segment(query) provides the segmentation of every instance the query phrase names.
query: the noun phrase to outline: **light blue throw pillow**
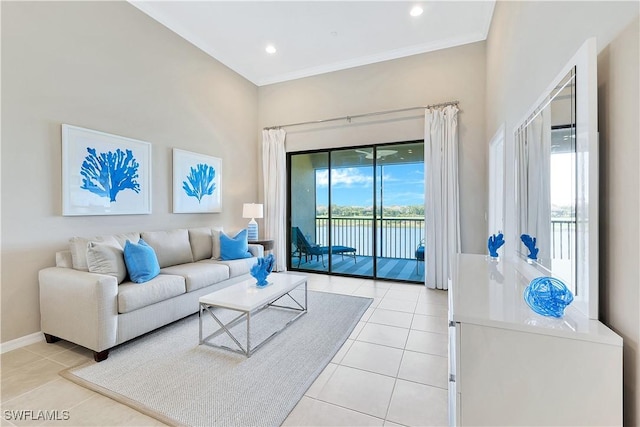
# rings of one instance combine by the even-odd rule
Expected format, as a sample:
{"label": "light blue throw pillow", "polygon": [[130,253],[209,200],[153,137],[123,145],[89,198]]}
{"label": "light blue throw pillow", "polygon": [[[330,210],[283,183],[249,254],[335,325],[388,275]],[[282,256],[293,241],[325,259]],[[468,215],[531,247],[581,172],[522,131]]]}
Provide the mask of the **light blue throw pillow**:
{"label": "light blue throw pillow", "polygon": [[143,239],[140,239],[137,244],[127,240],[124,247],[124,259],[131,281],[138,283],[144,283],[156,277],[160,271],[159,263],[157,257],[153,248],[146,243]]}
{"label": "light blue throw pillow", "polygon": [[247,230],[245,229],[238,233],[235,237],[232,238],[226,235],[224,232],[220,232],[220,260],[232,260],[248,258],[252,257],[251,253],[248,250],[248,241]]}

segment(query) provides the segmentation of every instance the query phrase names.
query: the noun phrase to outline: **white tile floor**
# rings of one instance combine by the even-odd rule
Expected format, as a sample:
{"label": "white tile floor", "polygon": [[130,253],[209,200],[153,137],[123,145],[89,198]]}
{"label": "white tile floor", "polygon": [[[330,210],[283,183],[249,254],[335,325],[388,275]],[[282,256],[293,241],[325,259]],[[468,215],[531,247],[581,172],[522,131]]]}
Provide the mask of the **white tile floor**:
{"label": "white tile floor", "polygon": [[[371,297],[374,301],[341,349],[307,392],[283,424],[289,426],[358,426],[362,425],[395,426],[443,426],[447,424],[447,292],[428,290],[422,286],[311,274],[309,278],[309,289]],[[61,370],[91,360],[91,351],[61,340],[54,344],[38,343],[1,355],[1,392],[2,415],[0,426],[30,425],[115,426],[146,426],[163,424],[128,407],[69,382],[56,374]],[[26,423],[7,419],[3,411],[13,409],[65,409],[70,411],[71,419],[67,421],[34,422]]]}
{"label": "white tile floor", "polygon": [[447,292],[430,290],[422,286],[351,278],[309,275],[309,289],[314,290],[372,297],[374,301],[342,348],[308,391],[283,424],[287,426],[357,426],[361,425],[396,426],[447,426]]}

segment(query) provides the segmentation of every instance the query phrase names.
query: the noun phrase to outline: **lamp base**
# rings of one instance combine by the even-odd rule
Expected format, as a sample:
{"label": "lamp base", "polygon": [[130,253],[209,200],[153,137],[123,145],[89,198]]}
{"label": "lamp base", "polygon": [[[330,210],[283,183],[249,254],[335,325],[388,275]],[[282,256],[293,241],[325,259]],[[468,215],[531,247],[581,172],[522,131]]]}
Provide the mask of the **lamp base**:
{"label": "lamp base", "polygon": [[256,221],[252,218],[248,225],[247,229],[248,231],[248,239],[249,241],[253,241],[258,240],[258,225]]}

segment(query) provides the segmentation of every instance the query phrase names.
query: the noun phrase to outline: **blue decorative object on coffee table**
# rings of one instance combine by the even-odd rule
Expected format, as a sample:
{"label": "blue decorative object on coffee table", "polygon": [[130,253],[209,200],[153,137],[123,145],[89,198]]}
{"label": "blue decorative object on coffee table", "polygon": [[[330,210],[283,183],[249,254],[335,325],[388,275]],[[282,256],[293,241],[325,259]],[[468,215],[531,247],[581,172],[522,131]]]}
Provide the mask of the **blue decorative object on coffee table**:
{"label": "blue decorative object on coffee table", "polygon": [[499,258],[497,251],[505,242],[503,233],[499,233],[498,235],[494,234],[488,238],[488,248],[490,257],[495,258]]}
{"label": "blue decorative object on coffee table", "polygon": [[541,315],[559,318],[563,316],[565,307],[569,305],[573,300],[573,295],[571,292],[561,280],[550,277],[539,277],[532,280],[525,290],[524,295],[525,302],[529,305],[532,310]]}
{"label": "blue decorative object on coffee table", "polygon": [[539,248],[536,248],[536,238],[531,236],[527,234],[522,234],[521,237],[522,242],[529,251],[528,258],[533,261],[537,260],[537,255],[539,251]]}
{"label": "blue decorative object on coffee table", "polygon": [[275,257],[270,253],[267,257],[261,258],[263,257],[258,258],[257,263],[251,267],[250,272],[253,277],[257,280],[256,287],[262,287],[266,286],[269,284],[266,278],[271,273],[273,268],[275,264]]}

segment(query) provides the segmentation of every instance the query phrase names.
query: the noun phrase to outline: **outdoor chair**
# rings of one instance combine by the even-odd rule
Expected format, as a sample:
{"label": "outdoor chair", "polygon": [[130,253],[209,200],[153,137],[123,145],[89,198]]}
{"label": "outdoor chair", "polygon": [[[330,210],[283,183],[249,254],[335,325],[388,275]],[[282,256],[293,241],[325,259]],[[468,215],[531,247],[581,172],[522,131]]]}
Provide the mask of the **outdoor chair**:
{"label": "outdoor chair", "polygon": [[308,262],[308,258],[310,255],[312,260],[315,255],[317,259],[321,259],[323,267],[325,267],[324,259],[324,255],[329,253],[342,255],[343,259],[345,254],[353,257],[354,263],[357,262],[356,257],[356,249],[351,247],[343,246],[331,246],[331,251],[329,246],[321,246],[310,243],[298,227],[292,227],[292,241],[296,248],[292,256],[299,256],[298,269],[300,266],[303,255],[305,258],[305,262]]}
{"label": "outdoor chair", "polygon": [[416,270],[418,274],[420,274],[420,270],[419,266],[420,262],[424,263],[425,257],[425,252],[424,239],[415,250],[416,266]]}

